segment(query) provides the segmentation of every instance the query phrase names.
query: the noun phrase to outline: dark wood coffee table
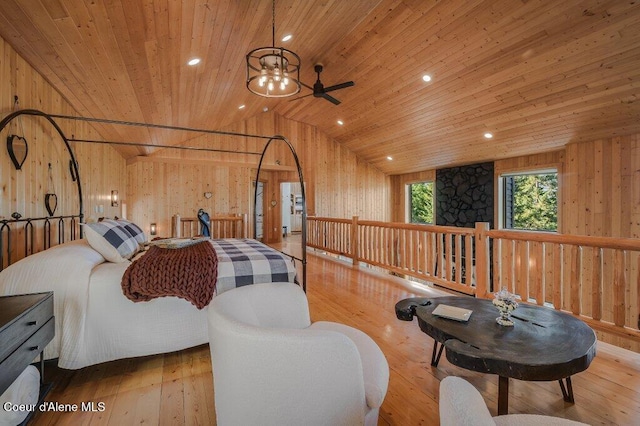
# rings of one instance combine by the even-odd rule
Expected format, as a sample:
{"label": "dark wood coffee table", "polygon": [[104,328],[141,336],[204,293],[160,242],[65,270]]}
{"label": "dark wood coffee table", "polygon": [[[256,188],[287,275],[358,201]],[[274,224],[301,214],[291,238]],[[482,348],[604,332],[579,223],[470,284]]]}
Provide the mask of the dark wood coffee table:
{"label": "dark wood coffee table", "polygon": [[[468,297],[440,297],[436,298],[409,298],[398,302],[395,307],[397,318],[410,322],[416,316],[421,330],[435,340],[431,364],[437,367],[442,351],[446,347],[446,358],[454,365],[474,371],[499,375],[498,415],[507,414],[508,408],[509,378],[531,381],[559,381],[565,402],[574,402],[571,375],[585,370],[590,364],[596,353],[596,336],[592,329],[582,321],[570,315],[548,308],[522,304],[513,312],[514,327],[499,326],[495,321],[499,314],[491,300]],[[435,316],[431,313],[439,304],[443,304],[473,310],[467,323]]]}

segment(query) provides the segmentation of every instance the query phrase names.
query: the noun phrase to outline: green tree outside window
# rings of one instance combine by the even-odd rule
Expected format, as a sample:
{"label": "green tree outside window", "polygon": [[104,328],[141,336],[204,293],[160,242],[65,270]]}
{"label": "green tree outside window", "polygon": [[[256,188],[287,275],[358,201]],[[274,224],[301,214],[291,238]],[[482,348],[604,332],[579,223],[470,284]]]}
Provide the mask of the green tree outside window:
{"label": "green tree outside window", "polygon": [[410,209],[411,213],[410,220],[411,223],[434,223],[433,196],[433,182],[421,182],[419,183],[414,183],[409,185],[410,205]]}
{"label": "green tree outside window", "polygon": [[557,231],[557,216],[558,212],[557,199],[558,186],[557,173],[548,173],[544,174],[535,174],[517,175],[509,177],[513,180],[512,203],[513,209],[510,229]]}

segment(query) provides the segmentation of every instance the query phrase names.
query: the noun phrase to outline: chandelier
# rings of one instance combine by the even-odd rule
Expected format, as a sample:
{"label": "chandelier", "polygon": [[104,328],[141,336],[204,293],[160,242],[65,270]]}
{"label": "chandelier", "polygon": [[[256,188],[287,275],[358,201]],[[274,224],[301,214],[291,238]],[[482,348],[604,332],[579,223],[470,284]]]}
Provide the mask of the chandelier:
{"label": "chandelier", "polygon": [[299,73],[300,67],[300,57],[295,53],[282,47],[275,47],[275,0],[273,0],[272,7],[272,47],[260,47],[251,51],[246,55],[247,75],[246,86],[253,93],[265,97],[285,97],[294,95],[300,92],[301,88]]}

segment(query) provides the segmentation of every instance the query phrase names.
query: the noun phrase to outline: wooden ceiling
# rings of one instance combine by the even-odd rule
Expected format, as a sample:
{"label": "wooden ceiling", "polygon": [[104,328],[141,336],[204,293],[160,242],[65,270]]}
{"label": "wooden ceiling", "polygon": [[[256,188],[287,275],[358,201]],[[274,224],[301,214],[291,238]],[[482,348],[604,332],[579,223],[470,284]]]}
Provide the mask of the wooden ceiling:
{"label": "wooden ceiling", "polygon": [[[356,86],[331,93],[343,102],[338,106],[312,96],[296,101],[260,98],[245,88],[245,54],[253,48],[271,45],[271,0],[1,0],[0,5],[0,35],[56,87],[83,116],[203,128],[217,129],[261,113],[266,107],[287,118],[314,125],[386,173],[396,174],[559,149],[569,143],[640,132],[640,3],[636,0],[593,1],[563,0],[433,0],[276,0],[276,40],[290,33],[294,39],[282,44],[302,57],[302,81],[311,86],[315,80],[314,63],[324,64],[322,79],[326,86],[353,79]],[[172,144],[183,142],[173,134],[100,126],[105,139]],[[145,153],[131,147],[118,149],[126,157]],[[199,66],[187,67],[188,58],[202,57]],[[482,137],[487,130],[495,135],[490,141]],[[424,73],[433,77],[429,84],[421,80]]]}

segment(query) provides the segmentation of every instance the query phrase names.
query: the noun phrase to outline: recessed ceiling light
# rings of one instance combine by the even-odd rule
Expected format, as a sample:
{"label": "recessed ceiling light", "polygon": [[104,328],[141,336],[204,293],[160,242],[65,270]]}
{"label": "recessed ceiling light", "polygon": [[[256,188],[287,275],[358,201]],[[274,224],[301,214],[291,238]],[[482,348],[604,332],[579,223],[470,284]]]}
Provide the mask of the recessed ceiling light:
{"label": "recessed ceiling light", "polygon": [[342,120],[337,120],[337,124],[338,124],[342,126],[344,123]]}
{"label": "recessed ceiling light", "polygon": [[392,161],[393,159],[393,157],[389,156],[385,157],[388,159],[386,160]]}
{"label": "recessed ceiling light", "polygon": [[264,107],[263,108],[263,112],[266,112],[270,109],[266,106]]}
{"label": "recessed ceiling light", "polygon": [[245,107],[245,105],[243,104],[239,106],[238,109],[244,109]]}
{"label": "recessed ceiling light", "polygon": [[484,133],[484,137],[487,139],[489,139],[493,138],[493,134],[489,132],[485,132],[487,133]]}
{"label": "recessed ceiling light", "polygon": [[282,39],[283,43],[284,42],[288,41],[292,39],[292,35],[290,34],[285,35]]}
{"label": "recessed ceiling light", "polygon": [[423,74],[422,80],[426,82],[430,82],[431,80],[431,76],[427,74],[425,74],[424,76]]}
{"label": "recessed ceiling light", "polygon": [[193,66],[194,66],[201,62],[201,59],[199,58],[192,58],[192,59],[188,61],[188,65]]}

